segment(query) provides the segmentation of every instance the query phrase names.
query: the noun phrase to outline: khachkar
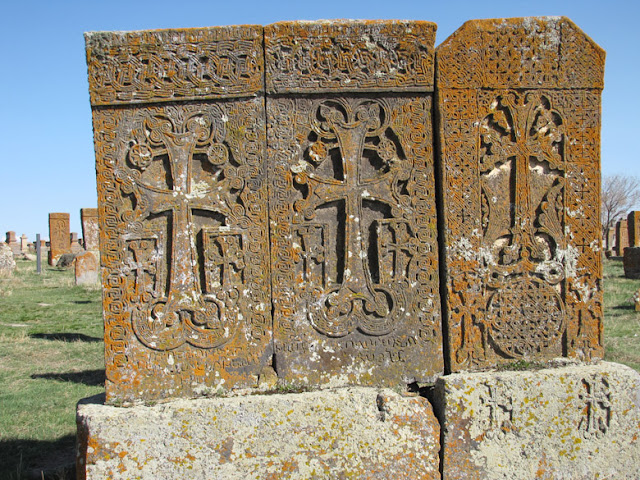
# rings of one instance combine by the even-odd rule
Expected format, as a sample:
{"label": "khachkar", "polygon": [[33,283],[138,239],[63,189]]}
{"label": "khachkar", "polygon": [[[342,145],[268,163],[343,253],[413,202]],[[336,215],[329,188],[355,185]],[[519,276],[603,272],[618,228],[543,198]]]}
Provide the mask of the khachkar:
{"label": "khachkar", "polygon": [[599,179],[600,97],[603,84],[604,52],[565,17],[469,21],[437,48],[438,117],[442,159],[445,280],[449,361],[452,371],[474,369],[516,359],[541,359],[562,355],[586,359],[603,356],[602,333],[601,250],[599,219]]}
{"label": "khachkar", "polygon": [[82,208],[80,211],[82,231],[84,249],[88,251],[99,250],[99,237],[98,214],[97,208]]}
{"label": "khachkar", "polygon": [[274,309],[275,363],[279,378],[294,384],[323,384],[396,385],[432,379],[443,370],[438,273],[436,216],[432,138],[432,116],[435,24],[426,22],[374,21],[342,21],[334,22],[284,22],[265,27],[265,42],[273,303]]}
{"label": "khachkar", "polygon": [[49,213],[49,228],[50,248],[48,256],[48,262],[50,266],[55,266],[62,255],[71,252],[70,223],[70,217],[68,213]]}
{"label": "khachkar", "polygon": [[264,117],[262,27],[242,26],[126,33],[93,33],[87,35],[87,58],[95,137],[100,228],[103,271],[107,403],[186,396],[229,388],[255,386],[261,367],[270,361],[271,323],[266,183]]}

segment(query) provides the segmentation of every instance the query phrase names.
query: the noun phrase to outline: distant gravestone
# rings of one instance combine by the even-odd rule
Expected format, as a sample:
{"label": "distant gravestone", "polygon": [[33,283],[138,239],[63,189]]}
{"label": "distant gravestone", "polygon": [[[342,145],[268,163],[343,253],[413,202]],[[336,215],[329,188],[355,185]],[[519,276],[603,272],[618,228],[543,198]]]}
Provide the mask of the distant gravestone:
{"label": "distant gravestone", "polygon": [[23,234],[20,238],[20,248],[21,252],[25,253],[29,251],[29,247],[28,238],[26,234]]}
{"label": "distant gravestone", "polygon": [[599,179],[600,97],[603,84],[604,52],[564,16],[521,19],[477,20],[467,22],[437,48],[440,132],[440,143],[442,150],[444,249],[447,268],[446,287],[450,364],[453,371],[482,368],[519,359],[539,359],[559,356],[602,357],[603,351],[601,332],[602,311],[600,234],[597,214],[599,207]]}
{"label": "distant gravestone", "polygon": [[16,267],[13,252],[10,246],[6,243],[0,243],[0,277],[8,277],[12,275]]}
{"label": "distant gravestone", "polygon": [[271,230],[275,350],[278,373],[287,383],[311,385],[323,384],[396,385],[403,382],[427,381],[443,370],[438,274],[435,191],[432,137],[433,79],[435,24],[427,22],[372,21],[368,22],[337,21],[333,22],[287,22],[266,26],[265,33]]}
{"label": "distant gravestone", "polygon": [[71,232],[70,237],[70,246],[71,252],[77,254],[81,253],[85,249],[80,245],[79,241],[78,234],[77,232]]}
{"label": "distant gravestone", "polygon": [[99,250],[99,236],[98,213],[97,208],[82,208],[81,213],[82,234],[84,245],[84,249],[88,251]]}
{"label": "distant gravestone", "polygon": [[624,274],[626,278],[640,279],[640,247],[625,247],[623,255],[623,262]]}
{"label": "distant gravestone", "polygon": [[97,254],[92,251],[87,251],[75,257],[75,285],[93,285],[98,283],[99,275],[99,264]]}
{"label": "distant gravestone", "polygon": [[61,255],[71,252],[70,235],[70,221],[68,213],[49,213],[49,234],[50,238],[49,257],[48,261],[50,266],[56,266]]}
{"label": "distant gravestone", "polygon": [[7,232],[6,233],[6,243],[11,249],[13,253],[17,255],[21,252],[20,244],[17,239],[16,234],[14,231],[9,231]]}
{"label": "distant gravestone", "polygon": [[[107,402],[187,396],[212,390],[256,386],[262,369],[271,364],[271,316],[264,119],[262,27],[242,26],[183,30],[86,34],[91,101],[93,106],[99,211],[104,212],[101,251],[103,270]],[[129,85],[120,84],[120,69],[133,72]],[[167,65],[171,76],[142,64]],[[192,71],[192,55],[204,68]]]}
{"label": "distant gravestone", "polygon": [[606,229],[605,236],[605,252],[609,258],[613,253],[613,249],[615,244],[615,228],[611,227],[610,227]]}
{"label": "distant gravestone", "polygon": [[627,220],[618,220],[615,227],[616,229],[616,245],[614,250],[617,257],[622,257],[624,254],[624,249],[628,247],[629,245],[628,227]]}
{"label": "distant gravestone", "polygon": [[629,246],[632,247],[640,247],[640,211],[633,211],[628,214],[627,219],[628,236]]}

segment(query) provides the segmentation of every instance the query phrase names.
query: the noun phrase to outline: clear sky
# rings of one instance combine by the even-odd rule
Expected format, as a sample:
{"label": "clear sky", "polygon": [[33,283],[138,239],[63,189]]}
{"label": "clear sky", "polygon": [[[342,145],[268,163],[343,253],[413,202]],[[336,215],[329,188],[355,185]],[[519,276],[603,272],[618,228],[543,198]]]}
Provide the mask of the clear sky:
{"label": "clear sky", "polygon": [[4,38],[0,47],[2,66],[0,78],[0,241],[4,241],[4,233],[10,229],[34,239],[37,232],[48,239],[48,212],[67,212],[71,213],[71,231],[80,232],[79,208],[96,207],[97,201],[92,130],[83,37],[84,31],[157,29],[240,24],[266,24],[284,20],[308,20],[342,18],[365,19],[411,19],[432,21],[438,24],[437,46],[468,19],[555,15],[566,15],[607,51],[602,124],[602,174],[637,174],[640,160],[636,141],[640,141],[640,94],[636,91],[640,67],[640,2],[613,0],[582,0],[438,1],[374,0],[266,1],[252,0],[236,1],[154,0],[12,1],[4,0],[0,9],[0,30]]}

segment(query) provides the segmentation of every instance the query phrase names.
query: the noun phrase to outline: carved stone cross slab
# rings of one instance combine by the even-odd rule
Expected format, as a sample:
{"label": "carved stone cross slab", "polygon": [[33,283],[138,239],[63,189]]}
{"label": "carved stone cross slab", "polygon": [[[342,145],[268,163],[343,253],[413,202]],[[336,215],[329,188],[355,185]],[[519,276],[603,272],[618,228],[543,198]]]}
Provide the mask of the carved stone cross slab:
{"label": "carved stone cross slab", "polygon": [[94,120],[102,243],[108,403],[212,393],[219,389],[256,386],[261,369],[271,361],[271,326],[266,175],[263,152],[265,148],[264,105],[262,94],[262,27],[224,27],[201,29],[148,32],[91,34],[86,38]]}
{"label": "carved stone cross slab", "polygon": [[604,52],[566,18],[546,18],[469,21],[437,48],[438,72],[443,215],[446,270],[446,304],[449,360],[451,371],[467,370],[521,359],[532,360],[559,356],[602,357],[602,318],[600,230],[598,226],[599,196],[599,113],[603,74]]}
{"label": "carved stone cross slab", "polygon": [[433,43],[436,25],[425,22],[355,22],[281,23],[265,27],[267,101],[272,262],[276,369],[281,379],[296,384],[395,384],[427,380],[442,370],[438,284],[431,114],[433,85]]}

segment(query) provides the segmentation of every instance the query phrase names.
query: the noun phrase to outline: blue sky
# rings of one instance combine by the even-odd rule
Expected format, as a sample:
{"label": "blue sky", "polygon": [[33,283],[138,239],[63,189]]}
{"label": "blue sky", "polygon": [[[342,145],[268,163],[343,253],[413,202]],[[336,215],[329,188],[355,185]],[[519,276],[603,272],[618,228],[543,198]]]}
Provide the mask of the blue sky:
{"label": "blue sky", "polygon": [[19,2],[4,2],[0,12],[2,72],[0,78],[0,236],[10,229],[35,239],[36,232],[48,239],[47,212],[70,212],[72,231],[80,232],[79,210],[97,204],[92,129],[84,49],[83,31],[132,30],[242,24],[266,24],[284,20],[309,20],[339,18],[428,20],[438,24],[437,46],[468,19],[550,15],[566,15],[607,51],[603,99],[602,174],[637,174],[640,160],[636,143],[640,138],[640,96],[634,89],[638,83],[640,64],[640,1],[520,1],[416,1],[395,0],[290,2],[264,1],[193,1],[189,0],[119,1],[33,1],[23,0]]}

